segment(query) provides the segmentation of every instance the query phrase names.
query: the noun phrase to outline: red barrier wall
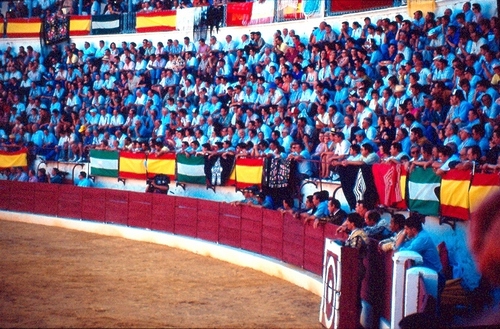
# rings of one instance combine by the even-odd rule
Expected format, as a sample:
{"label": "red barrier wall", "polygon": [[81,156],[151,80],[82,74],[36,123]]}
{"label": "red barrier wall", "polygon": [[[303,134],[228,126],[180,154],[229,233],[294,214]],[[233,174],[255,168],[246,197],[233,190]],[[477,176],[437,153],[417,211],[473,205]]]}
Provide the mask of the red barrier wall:
{"label": "red barrier wall", "polygon": [[[247,206],[160,194],[154,194],[92,188],[82,188],[69,185],[40,184],[0,181],[0,209],[18,212],[33,213],[60,217],[112,223],[188,236],[247,250],[271,257],[299,267],[318,275],[322,275],[325,238],[338,239],[345,239],[347,235],[336,233],[338,226],[330,224],[321,225],[314,229],[312,222],[304,225],[302,221],[287,213]],[[383,257],[377,257],[378,252],[372,248],[372,254],[366,264],[368,268],[364,283],[363,298],[374,305],[375,322],[379,315],[390,318],[390,294],[392,283],[392,255],[388,254]],[[380,298],[383,293],[385,298]]]}

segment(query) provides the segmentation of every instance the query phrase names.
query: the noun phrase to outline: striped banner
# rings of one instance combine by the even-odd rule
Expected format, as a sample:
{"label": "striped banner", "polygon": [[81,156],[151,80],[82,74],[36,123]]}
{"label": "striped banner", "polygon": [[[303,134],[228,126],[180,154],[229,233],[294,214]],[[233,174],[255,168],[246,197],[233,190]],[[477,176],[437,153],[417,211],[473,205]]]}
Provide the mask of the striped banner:
{"label": "striped banner", "polygon": [[167,153],[158,157],[154,154],[148,156],[147,161],[147,167],[148,177],[151,178],[158,174],[164,174],[168,176],[171,180],[175,180],[176,157],[176,153]]}
{"label": "striped banner", "polygon": [[[246,187],[255,185],[261,188],[262,184],[262,180],[264,168],[264,158],[238,158],[235,163],[234,170],[233,168],[234,176],[234,184],[238,190]],[[233,175],[231,173],[230,182]]]}
{"label": "striped banner", "polygon": [[90,15],[86,15],[82,16],[72,15],[70,19],[70,36],[77,36],[88,35],[90,34],[91,24],[91,17]]}
{"label": "striped banner", "polygon": [[475,212],[479,207],[484,200],[490,195],[499,191],[500,191],[500,176],[497,174],[475,173],[473,177],[469,191],[469,198],[470,210],[471,214]]}
{"label": "striped banner", "polygon": [[115,151],[97,150],[91,149],[90,152],[90,174],[97,176],[114,177],[118,177],[118,163],[119,153]]}
{"label": "striped banner", "polygon": [[117,34],[121,32],[121,16],[118,14],[112,14],[110,15],[96,15],[92,16],[91,26],[92,34]]}
{"label": "striped banner", "polygon": [[13,167],[26,167],[27,165],[27,150],[28,149],[24,148],[22,150],[10,152],[6,151],[0,151],[0,169],[7,169]]}
{"label": "striped banner", "polygon": [[121,178],[135,179],[146,180],[146,153],[137,153],[125,151],[121,151],[119,155],[119,172],[118,176]]}
{"label": "striped banner", "polygon": [[41,18],[9,18],[7,22],[6,37],[9,38],[32,37],[39,37],[41,30]]}
{"label": "striped banner", "polygon": [[168,31],[172,31],[176,29],[177,20],[176,17],[176,10],[168,10],[170,11],[165,11],[145,13],[137,13],[136,18],[136,30],[138,33],[153,32]]}
{"label": "striped banner", "polygon": [[188,157],[183,154],[177,154],[177,178],[178,182],[183,183],[206,184],[206,178],[204,170],[205,160],[203,156],[192,156]]}
{"label": "striped banner", "polygon": [[435,174],[432,168],[415,167],[409,176],[408,185],[408,191],[409,195],[408,199],[409,205],[409,210],[417,212],[423,215],[436,216],[439,214],[439,197],[438,190],[440,186],[441,178]]}
{"label": "striped banner", "polygon": [[441,209],[441,216],[450,217],[465,220],[469,220],[469,190],[471,179],[471,172],[464,170],[456,170],[452,169],[444,174],[441,183],[440,203]]}

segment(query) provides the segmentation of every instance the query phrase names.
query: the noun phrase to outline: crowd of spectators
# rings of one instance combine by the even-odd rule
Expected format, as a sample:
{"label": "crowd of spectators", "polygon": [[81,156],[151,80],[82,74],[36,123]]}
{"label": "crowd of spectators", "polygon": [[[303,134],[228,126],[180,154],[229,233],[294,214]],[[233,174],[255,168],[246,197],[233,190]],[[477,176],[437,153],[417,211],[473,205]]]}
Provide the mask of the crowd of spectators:
{"label": "crowd of spectators", "polygon": [[140,46],[124,41],[120,45],[102,40],[96,46],[86,42],[80,50],[73,42],[61,48],[55,45],[45,57],[30,46],[4,49],[0,58],[0,148],[14,150],[26,144],[33,153],[50,160],[67,161],[87,161],[89,149],[129,150],[137,152],[176,152],[191,155],[208,153],[289,158],[295,161],[301,178],[335,179],[335,166],[354,164],[371,164],[382,161],[434,167],[439,175],[463,160],[459,168],[497,170],[500,144],[499,116],[500,44],[499,19],[482,17],[480,4],[466,2],[460,12],[445,11],[442,17],[416,11],[412,20],[399,15],[373,22],[366,16],[364,24],[343,22],[338,31],[322,21],[306,41],[287,28],[275,31],[272,43],[267,43],[258,31],[235,38],[228,34],[222,41],[215,34],[207,40],[163,40],[155,42],[145,39]]}

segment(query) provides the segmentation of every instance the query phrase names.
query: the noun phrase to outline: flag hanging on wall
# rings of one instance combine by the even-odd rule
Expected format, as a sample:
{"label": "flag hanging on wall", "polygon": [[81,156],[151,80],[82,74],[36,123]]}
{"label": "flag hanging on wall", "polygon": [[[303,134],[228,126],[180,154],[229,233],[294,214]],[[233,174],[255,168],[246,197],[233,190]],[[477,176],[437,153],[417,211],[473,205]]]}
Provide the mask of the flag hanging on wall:
{"label": "flag hanging on wall", "polygon": [[168,153],[158,156],[154,154],[149,155],[147,159],[147,170],[149,178],[153,177],[158,174],[163,174],[169,176],[170,180],[174,180],[175,178],[176,157],[175,153]]}
{"label": "flag hanging on wall", "polygon": [[90,174],[97,176],[114,177],[118,177],[118,165],[119,153],[115,151],[95,150],[90,150]]}
{"label": "flag hanging on wall", "polygon": [[409,210],[418,212],[423,215],[432,216],[437,216],[439,213],[439,190],[441,178],[435,174],[432,168],[415,167],[413,171],[410,173],[408,182],[409,204]]}
{"label": "flag hanging on wall", "polygon": [[22,149],[14,152],[0,151],[0,169],[5,169],[13,167],[26,167],[27,165],[27,150],[28,149],[24,148]]}
{"label": "flag hanging on wall", "polygon": [[69,25],[70,21],[69,16],[60,16],[55,14],[47,17],[43,22],[42,29],[42,33],[43,39],[46,45],[56,44],[65,41],[69,40],[69,32],[70,30]]}
{"label": "flag hanging on wall", "polygon": [[136,32],[139,33],[150,32],[171,31],[175,30],[177,22],[175,10],[168,10],[170,11],[150,12],[145,12],[137,13],[136,18]]}
{"label": "flag hanging on wall", "polygon": [[234,169],[235,173],[235,184],[238,189],[247,187],[255,185],[261,188],[262,184],[262,180],[264,165],[264,158],[237,158]]}
{"label": "flag hanging on wall", "polygon": [[109,15],[96,15],[92,16],[91,29],[92,34],[96,35],[99,34],[117,34],[121,32],[121,16],[118,14],[111,14]]}
{"label": "flag hanging on wall", "polygon": [[120,152],[119,165],[119,177],[124,178],[139,179],[146,180],[146,154],[142,153],[126,152]]}
{"label": "flag hanging on wall", "polygon": [[177,178],[178,182],[183,183],[202,184],[206,184],[206,178],[205,174],[204,169],[205,160],[203,156],[193,156],[187,157],[183,154],[177,154]]}
{"label": "flag hanging on wall", "polygon": [[472,215],[479,207],[484,200],[490,195],[500,190],[500,176],[497,174],[477,173],[473,176],[469,192],[470,211]]}
{"label": "flag hanging on wall", "polygon": [[243,3],[227,3],[227,18],[226,22],[227,26],[245,26],[249,25],[250,19],[252,12],[253,2],[247,2]]}
{"label": "flag hanging on wall", "polygon": [[441,185],[440,202],[441,200],[441,216],[450,217],[465,220],[469,220],[469,191],[471,176],[471,172],[466,170],[456,170],[452,169],[444,174],[442,178]]}

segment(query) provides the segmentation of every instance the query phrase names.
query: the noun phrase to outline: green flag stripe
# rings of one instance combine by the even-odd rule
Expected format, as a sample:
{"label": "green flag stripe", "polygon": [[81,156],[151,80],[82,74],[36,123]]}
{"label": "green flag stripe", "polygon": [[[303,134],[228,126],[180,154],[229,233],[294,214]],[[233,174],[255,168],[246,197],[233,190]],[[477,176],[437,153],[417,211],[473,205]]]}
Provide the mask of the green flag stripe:
{"label": "green flag stripe", "polygon": [[419,183],[411,181],[408,183],[409,197],[410,199],[414,199],[440,202],[435,192],[435,188],[441,185],[438,183]]}
{"label": "green flag stripe", "polygon": [[91,167],[91,175],[99,176],[112,177],[118,177],[118,170],[106,169],[101,168],[97,168]]}
{"label": "green flag stripe", "polygon": [[119,153],[117,152],[112,151],[94,150],[90,150],[90,158],[112,159],[118,159],[119,157]]}

